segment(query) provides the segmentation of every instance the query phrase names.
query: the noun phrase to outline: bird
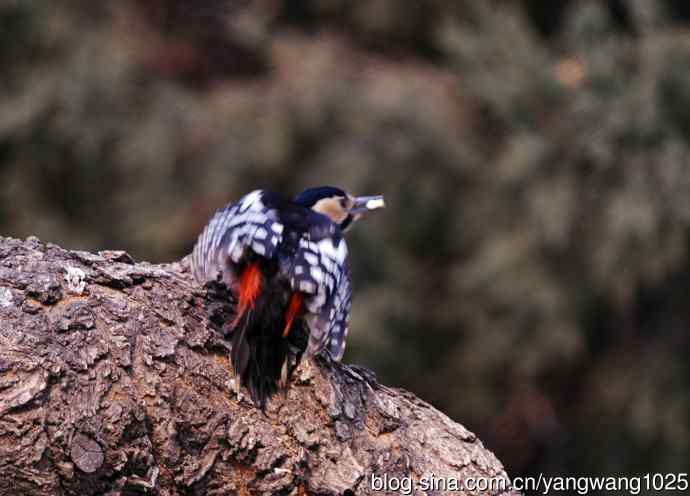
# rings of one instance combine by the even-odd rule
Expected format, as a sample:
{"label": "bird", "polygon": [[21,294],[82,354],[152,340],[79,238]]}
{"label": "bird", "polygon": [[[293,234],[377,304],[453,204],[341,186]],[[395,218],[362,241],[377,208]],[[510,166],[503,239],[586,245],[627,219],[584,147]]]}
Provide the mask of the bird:
{"label": "bird", "polygon": [[[362,215],[385,207],[383,195],[354,196],[335,186],[320,186],[307,189],[291,199],[278,193],[266,190],[255,190],[217,210],[199,236],[192,253],[192,269],[195,279],[202,285],[215,281],[225,284],[235,301],[235,315],[229,326],[230,358],[236,379],[237,394],[242,386],[246,387],[254,403],[263,410],[268,399],[280,389],[286,391],[290,368],[288,357],[295,346],[301,347],[298,359],[326,355],[339,362],[344,354],[349,323],[352,296],[347,247],[344,235]],[[307,335],[299,342],[297,328]]]}

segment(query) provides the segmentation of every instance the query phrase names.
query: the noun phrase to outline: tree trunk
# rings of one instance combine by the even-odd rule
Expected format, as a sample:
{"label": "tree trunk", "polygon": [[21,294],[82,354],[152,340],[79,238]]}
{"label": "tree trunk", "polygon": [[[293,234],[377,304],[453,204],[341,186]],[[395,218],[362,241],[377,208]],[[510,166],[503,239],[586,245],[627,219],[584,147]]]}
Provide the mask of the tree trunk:
{"label": "tree trunk", "polygon": [[[96,254],[65,250],[30,237],[26,242],[0,237],[0,495],[27,495],[156,494],[160,495],[339,494],[404,494],[406,483],[435,485],[438,490],[406,494],[468,494],[473,491],[454,491],[454,485],[484,477],[509,481],[500,463],[474,435],[410,393],[377,384],[371,371],[339,364],[303,361],[293,373],[287,396],[276,395],[262,414],[245,395],[236,395],[226,342],[217,328],[224,318],[224,307],[191,279],[187,260],[165,265],[137,263],[125,252],[107,251]],[[495,482],[493,490],[474,493],[517,494]],[[375,491],[386,481],[390,491]]]}

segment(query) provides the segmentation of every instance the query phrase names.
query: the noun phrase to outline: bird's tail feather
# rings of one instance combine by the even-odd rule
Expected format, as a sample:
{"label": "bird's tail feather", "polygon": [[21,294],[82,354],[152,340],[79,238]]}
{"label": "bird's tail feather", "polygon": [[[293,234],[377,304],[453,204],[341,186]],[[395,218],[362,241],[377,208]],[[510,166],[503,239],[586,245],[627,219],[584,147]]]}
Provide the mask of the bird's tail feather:
{"label": "bird's tail feather", "polygon": [[296,360],[289,360],[300,349],[303,330],[300,321],[301,298],[291,297],[289,302],[285,302],[286,288],[269,283],[258,264],[251,264],[245,267],[240,277],[240,281],[236,315],[232,324],[232,342],[231,358],[236,376],[236,386],[246,386],[254,403],[264,410],[268,399],[279,390],[287,387],[287,380]]}
{"label": "bird's tail feather", "polygon": [[247,368],[251,355],[247,336],[250,313],[255,309],[257,300],[261,292],[262,284],[262,277],[261,270],[258,263],[252,263],[247,265],[241,273],[239,289],[239,294],[235,317],[230,327],[233,329],[231,358],[236,375],[241,378],[244,374]]}

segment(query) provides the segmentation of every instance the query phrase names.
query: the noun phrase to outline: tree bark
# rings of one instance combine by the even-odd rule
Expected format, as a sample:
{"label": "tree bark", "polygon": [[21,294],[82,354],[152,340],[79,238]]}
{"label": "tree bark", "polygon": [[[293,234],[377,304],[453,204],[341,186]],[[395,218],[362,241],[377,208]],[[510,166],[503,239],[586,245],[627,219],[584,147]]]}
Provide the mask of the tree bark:
{"label": "tree bark", "polygon": [[[0,495],[29,495],[156,494],[160,495],[339,494],[399,494],[403,491],[375,491],[371,474],[421,482],[422,476],[437,483],[438,492],[417,490],[414,494],[468,494],[472,491],[454,491],[451,485],[475,478],[508,479],[502,465],[472,433],[408,392],[379,385],[366,369],[325,362],[303,361],[293,373],[287,396],[276,395],[262,414],[243,393],[236,397],[227,344],[219,330],[226,308],[191,279],[187,260],[163,265],[136,263],[126,252],[106,251],[96,254],[68,250],[30,238],[25,241],[0,237]],[[518,494],[497,486],[491,491],[473,491],[484,494]]]}

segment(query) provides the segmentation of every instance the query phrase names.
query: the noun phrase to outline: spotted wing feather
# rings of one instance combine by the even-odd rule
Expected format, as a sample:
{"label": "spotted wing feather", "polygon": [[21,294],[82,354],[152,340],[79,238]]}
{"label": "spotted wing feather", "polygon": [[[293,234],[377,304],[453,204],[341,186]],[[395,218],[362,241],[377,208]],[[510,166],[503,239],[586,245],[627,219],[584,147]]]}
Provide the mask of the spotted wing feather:
{"label": "spotted wing feather", "polygon": [[233,266],[244,261],[248,254],[252,253],[269,259],[274,257],[282,241],[283,225],[279,222],[277,212],[265,204],[263,200],[264,191],[257,190],[248,194],[235,203],[229,204],[216,212],[200,236],[194,248],[192,259],[194,276],[201,283],[216,279],[221,272],[227,285],[232,285],[236,282]]}
{"label": "spotted wing feather", "polygon": [[351,289],[349,271],[347,263],[347,247],[344,239],[338,235],[316,241],[306,238],[300,240],[298,249],[290,264],[284,270],[293,290],[305,293],[306,320],[310,331],[309,345],[306,352],[311,356],[327,348],[336,360],[342,359],[345,348],[345,339],[347,335],[351,302]]}

